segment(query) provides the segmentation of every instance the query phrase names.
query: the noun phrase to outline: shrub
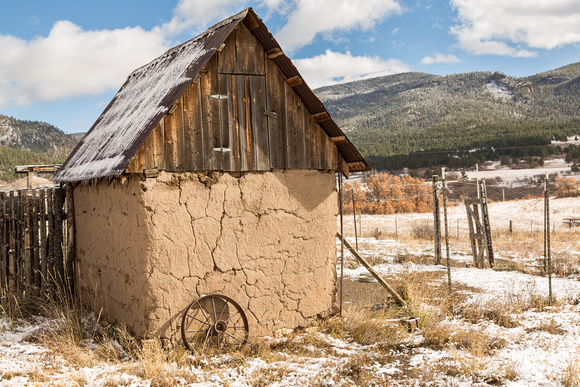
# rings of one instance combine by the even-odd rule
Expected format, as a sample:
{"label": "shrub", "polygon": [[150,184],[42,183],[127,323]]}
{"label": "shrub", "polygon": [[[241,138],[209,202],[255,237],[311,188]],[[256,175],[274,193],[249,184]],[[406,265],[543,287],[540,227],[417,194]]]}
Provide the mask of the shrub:
{"label": "shrub", "polygon": [[429,212],[432,208],[432,194],[430,184],[425,182],[418,178],[407,176],[402,177],[384,173],[380,173],[372,175],[368,178],[367,182],[362,185],[355,181],[351,184],[345,183],[343,187],[344,192],[343,199],[343,208],[346,213],[352,213],[353,209],[353,195],[354,197],[354,205],[356,213],[375,214],[387,214],[421,212]]}
{"label": "shrub", "polygon": [[567,197],[575,197],[580,196],[580,182],[574,178],[570,177],[559,177],[555,179],[555,186],[554,193],[558,198]]}

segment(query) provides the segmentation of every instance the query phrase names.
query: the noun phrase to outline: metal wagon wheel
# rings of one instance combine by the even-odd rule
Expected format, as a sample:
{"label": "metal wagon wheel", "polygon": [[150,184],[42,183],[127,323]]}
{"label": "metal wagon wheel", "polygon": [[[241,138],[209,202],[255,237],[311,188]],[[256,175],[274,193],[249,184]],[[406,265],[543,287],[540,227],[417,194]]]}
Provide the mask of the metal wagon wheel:
{"label": "metal wagon wheel", "polygon": [[182,340],[187,349],[192,350],[196,347],[206,351],[210,348],[226,349],[239,347],[247,343],[249,331],[247,318],[241,307],[232,299],[226,296],[218,294],[203,295],[188,306],[183,315],[181,329]]}

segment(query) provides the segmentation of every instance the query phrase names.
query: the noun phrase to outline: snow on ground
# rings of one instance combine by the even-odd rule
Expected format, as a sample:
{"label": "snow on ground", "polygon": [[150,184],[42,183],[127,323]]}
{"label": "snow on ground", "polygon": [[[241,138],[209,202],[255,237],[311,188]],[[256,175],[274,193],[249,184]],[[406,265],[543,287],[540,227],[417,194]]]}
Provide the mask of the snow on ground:
{"label": "snow on ground", "polygon": [[[482,313],[478,321],[467,320],[459,313],[447,317],[430,330],[427,325],[413,333],[403,336],[385,348],[380,343],[360,344],[331,330],[318,328],[284,338],[267,340],[271,346],[268,351],[203,357],[190,356],[188,362],[163,365],[164,379],[152,379],[135,370],[151,368],[141,360],[114,363],[99,361],[89,366],[80,366],[38,343],[30,342],[27,338],[45,325],[42,319],[22,321],[12,324],[0,315],[0,386],[39,384],[74,385],[78,384],[147,386],[165,384],[199,386],[238,386],[269,385],[273,386],[434,385],[470,386],[474,385],[553,386],[575,385],[580,379],[580,281],[573,275],[552,278],[552,292],[558,304],[537,303],[520,311],[508,312],[515,323],[511,325],[502,324]],[[413,229],[432,220],[432,213],[384,216],[363,215],[363,238],[359,238],[359,251],[386,280],[429,272],[425,288],[444,285],[447,280],[447,267],[429,262],[433,255],[432,242],[412,237]],[[548,299],[548,277],[515,271],[501,271],[466,267],[472,260],[463,227],[451,227],[452,241],[450,250],[452,283],[456,286],[465,285],[465,300],[455,308],[474,305],[478,308],[506,305],[527,298]],[[538,257],[530,252],[542,234],[529,231],[530,220],[542,219],[542,202],[535,199],[490,204],[491,226],[498,239],[507,233],[507,223],[510,219],[519,222],[520,239],[497,244],[496,258],[528,260],[531,266]],[[557,199],[550,202],[559,243],[569,247],[555,246],[555,251],[564,251],[569,260],[579,258],[580,229],[559,226],[563,217],[580,217],[580,199]],[[346,277],[356,280],[368,273],[347,254]],[[455,226],[467,216],[462,205],[449,208],[450,225]],[[352,217],[345,217],[345,237],[355,246]],[[449,332],[449,338],[438,343],[431,337],[438,332]],[[530,249],[527,257],[521,245],[524,241]],[[427,312],[437,306],[428,305]]]}

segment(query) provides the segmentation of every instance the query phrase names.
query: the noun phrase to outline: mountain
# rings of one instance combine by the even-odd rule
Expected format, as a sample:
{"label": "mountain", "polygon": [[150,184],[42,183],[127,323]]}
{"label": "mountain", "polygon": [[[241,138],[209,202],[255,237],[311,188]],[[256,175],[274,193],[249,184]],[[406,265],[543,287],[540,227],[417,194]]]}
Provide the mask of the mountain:
{"label": "mountain", "polygon": [[78,141],[52,125],[42,122],[20,120],[0,114],[0,179],[7,181],[12,181],[15,179],[13,170],[15,165],[46,164],[53,164],[62,163]]}
{"label": "mountain", "polygon": [[377,168],[415,167],[439,164],[475,164],[478,159],[497,158],[506,154],[514,157],[543,156],[548,152],[559,150],[549,149],[549,141],[580,133],[580,62],[557,69],[523,78],[512,77],[498,72],[476,72],[443,76],[421,73],[404,73],[319,88],[315,91],[333,117],[372,165]]}

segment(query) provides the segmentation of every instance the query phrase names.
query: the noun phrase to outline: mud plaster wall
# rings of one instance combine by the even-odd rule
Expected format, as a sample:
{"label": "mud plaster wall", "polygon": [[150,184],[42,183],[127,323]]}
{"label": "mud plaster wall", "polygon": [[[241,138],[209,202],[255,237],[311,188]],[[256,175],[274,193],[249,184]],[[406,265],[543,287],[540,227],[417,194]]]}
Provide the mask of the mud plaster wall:
{"label": "mud plaster wall", "polygon": [[307,325],[318,315],[327,314],[336,308],[336,266],[335,243],[337,204],[334,173],[309,170],[289,170],[277,172],[251,173],[235,176],[225,173],[215,173],[210,176],[192,173],[161,173],[157,179],[132,178],[100,183],[94,186],[76,186],[74,193],[79,267],[81,288],[84,298],[111,321],[123,321],[138,336],[150,335],[173,338],[177,336],[183,310],[200,295],[217,292],[231,297],[240,304],[248,316],[251,335],[279,335],[297,327]]}

